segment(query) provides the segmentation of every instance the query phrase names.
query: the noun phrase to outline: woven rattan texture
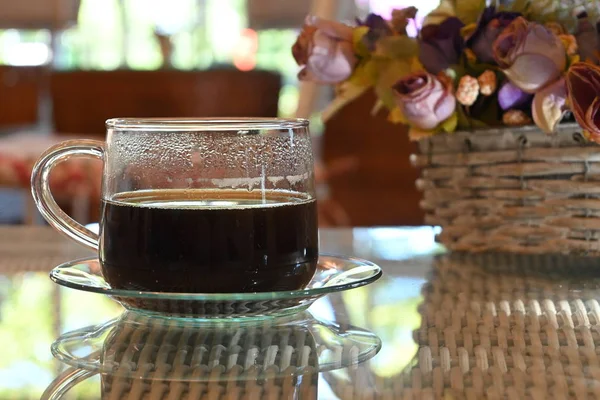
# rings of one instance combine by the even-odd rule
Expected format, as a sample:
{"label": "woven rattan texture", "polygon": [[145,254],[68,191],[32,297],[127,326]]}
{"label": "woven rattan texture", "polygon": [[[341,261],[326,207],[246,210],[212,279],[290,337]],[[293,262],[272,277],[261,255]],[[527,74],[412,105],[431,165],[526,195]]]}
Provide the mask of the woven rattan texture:
{"label": "woven rattan texture", "polygon": [[421,176],[416,185],[423,193],[421,204],[426,213],[425,223],[444,227],[437,239],[451,250],[468,251],[502,251],[538,254],[552,252],[595,255],[600,253],[600,147],[584,140],[579,125],[564,125],[554,135],[546,135],[534,127],[508,128],[475,132],[460,132],[449,135],[437,135],[419,142],[420,154],[412,156],[413,164],[421,169]]}
{"label": "woven rattan texture", "polygon": [[102,358],[105,365],[113,365],[113,374],[103,376],[102,387],[104,399],[286,399],[298,398],[316,399],[317,385],[318,356],[314,339],[308,329],[301,326],[289,325],[278,327],[269,322],[253,327],[235,327],[235,322],[221,328],[184,325],[165,319],[153,319],[151,324],[145,319],[138,324],[131,320],[116,327],[105,342]]}
{"label": "woven rattan texture", "polygon": [[[387,378],[375,376],[367,366],[362,366],[353,374],[352,383],[336,381],[331,373],[326,376],[335,392],[346,399],[600,399],[600,261],[589,257],[549,256],[486,253],[478,255],[460,254],[439,257],[434,264],[434,272],[423,290],[423,302],[419,309],[423,321],[413,337],[419,349],[414,361],[402,374]],[[365,386],[365,381],[374,383]]]}

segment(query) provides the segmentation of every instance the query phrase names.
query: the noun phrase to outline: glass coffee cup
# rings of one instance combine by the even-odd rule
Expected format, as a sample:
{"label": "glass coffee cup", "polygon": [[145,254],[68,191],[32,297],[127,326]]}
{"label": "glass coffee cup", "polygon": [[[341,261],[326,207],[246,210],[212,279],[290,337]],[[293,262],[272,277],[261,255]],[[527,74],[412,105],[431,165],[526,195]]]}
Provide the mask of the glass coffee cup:
{"label": "glass coffee cup", "polygon": [[[307,120],[296,119],[112,119],[107,121],[107,142],[88,140],[69,140],[52,147],[41,156],[32,172],[32,193],[39,211],[53,227],[77,241],[97,251],[105,280],[114,288],[158,292],[203,293],[235,293],[296,290],[305,286],[315,273],[318,256],[318,237],[312,149]],[[49,190],[49,176],[53,165],[75,156],[91,156],[104,160],[100,229],[98,235],[76,222],[58,207]]]}

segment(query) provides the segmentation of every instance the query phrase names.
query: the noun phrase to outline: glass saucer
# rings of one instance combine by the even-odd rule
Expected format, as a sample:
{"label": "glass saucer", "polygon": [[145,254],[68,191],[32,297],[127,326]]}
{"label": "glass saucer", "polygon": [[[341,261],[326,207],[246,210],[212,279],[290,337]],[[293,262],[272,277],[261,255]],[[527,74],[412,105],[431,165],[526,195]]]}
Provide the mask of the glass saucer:
{"label": "glass saucer", "polygon": [[51,348],[52,354],[62,362],[74,367],[107,375],[112,379],[123,378],[169,381],[259,381],[267,378],[292,377],[323,372],[357,365],[373,357],[381,349],[381,341],[374,333],[349,325],[343,325],[316,319],[307,311],[291,317],[277,318],[249,323],[235,323],[200,324],[192,320],[160,318],[127,311],[119,317],[103,324],[91,326],[64,334],[55,341]]}
{"label": "glass saucer", "polygon": [[149,292],[113,288],[103,278],[100,264],[97,258],[91,258],[73,261],[55,267],[50,273],[50,278],[59,285],[83,291],[106,294],[128,309],[152,314],[182,318],[221,319],[261,318],[293,314],[305,310],[315,301],[326,294],[356,288],[374,282],[382,276],[381,268],[368,261],[355,258],[346,258],[329,255],[320,255],[315,274],[307,286],[303,289],[292,291],[259,292],[249,293],[195,293]]}

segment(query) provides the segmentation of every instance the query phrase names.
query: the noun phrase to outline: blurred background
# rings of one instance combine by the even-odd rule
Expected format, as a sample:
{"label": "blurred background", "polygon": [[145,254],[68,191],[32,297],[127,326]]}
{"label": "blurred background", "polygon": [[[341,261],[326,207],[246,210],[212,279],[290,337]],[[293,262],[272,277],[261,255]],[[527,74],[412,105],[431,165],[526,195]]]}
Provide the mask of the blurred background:
{"label": "blurred background", "polygon": [[[413,149],[401,127],[387,122],[383,113],[374,120],[369,116],[374,96],[369,92],[343,109],[324,125],[318,113],[331,98],[331,89],[298,82],[296,76],[298,69],[290,50],[302,25],[304,16],[310,13],[351,23],[373,11],[389,18],[392,9],[417,6],[422,17],[438,5],[438,0],[342,0],[41,0],[0,0],[0,114],[0,224],[42,223],[31,202],[28,189],[31,166],[43,150],[55,142],[72,137],[104,137],[104,120],[111,117],[198,117],[227,116],[304,117],[310,119],[317,160],[321,222],[323,226],[417,225],[423,221],[414,184],[417,172],[410,166],[408,158]],[[82,223],[97,221],[101,166],[91,161],[68,162],[55,170],[52,179],[53,192],[63,208]]]}

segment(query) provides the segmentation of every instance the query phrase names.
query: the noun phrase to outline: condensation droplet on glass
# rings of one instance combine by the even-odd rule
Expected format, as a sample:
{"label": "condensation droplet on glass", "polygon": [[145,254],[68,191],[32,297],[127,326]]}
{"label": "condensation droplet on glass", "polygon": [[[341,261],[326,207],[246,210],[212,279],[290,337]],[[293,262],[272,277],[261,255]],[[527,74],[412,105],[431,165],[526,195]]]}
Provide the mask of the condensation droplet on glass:
{"label": "condensation droplet on glass", "polygon": [[201,152],[197,150],[192,153],[190,159],[193,164],[199,164],[202,160],[202,154]]}

